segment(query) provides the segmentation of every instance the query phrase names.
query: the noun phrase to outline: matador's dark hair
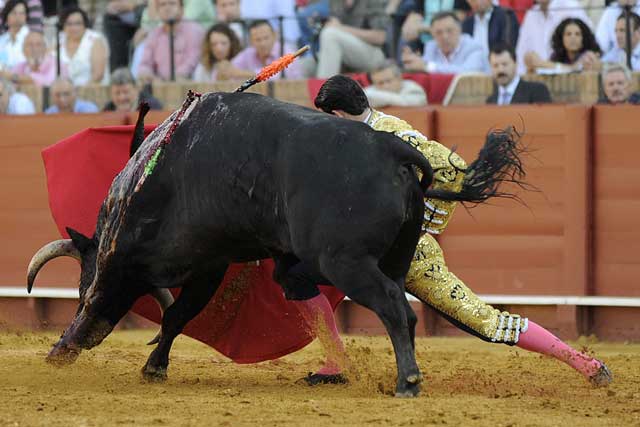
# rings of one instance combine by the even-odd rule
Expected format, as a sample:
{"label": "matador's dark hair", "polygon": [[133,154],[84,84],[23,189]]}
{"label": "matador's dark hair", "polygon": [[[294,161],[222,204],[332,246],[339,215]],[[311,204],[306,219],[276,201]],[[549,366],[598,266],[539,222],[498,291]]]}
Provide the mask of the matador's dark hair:
{"label": "matador's dark hair", "polygon": [[315,106],[325,112],[331,114],[336,110],[340,110],[352,115],[357,115],[361,114],[370,106],[367,97],[359,83],[349,77],[342,75],[335,75],[327,80],[321,87],[319,92],[314,101]]}

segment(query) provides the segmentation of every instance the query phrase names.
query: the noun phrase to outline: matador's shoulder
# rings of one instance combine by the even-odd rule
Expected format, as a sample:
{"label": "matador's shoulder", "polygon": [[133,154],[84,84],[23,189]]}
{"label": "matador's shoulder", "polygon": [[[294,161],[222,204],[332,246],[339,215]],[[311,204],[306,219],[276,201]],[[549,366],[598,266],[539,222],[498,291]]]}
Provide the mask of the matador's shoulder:
{"label": "matador's shoulder", "polygon": [[428,141],[428,138],[420,132],[415,129],[407,122],[395,116],[389,115],[376,110],[372,110],[372,113],[366,122],[375,130],[393,133],[416,148]]}

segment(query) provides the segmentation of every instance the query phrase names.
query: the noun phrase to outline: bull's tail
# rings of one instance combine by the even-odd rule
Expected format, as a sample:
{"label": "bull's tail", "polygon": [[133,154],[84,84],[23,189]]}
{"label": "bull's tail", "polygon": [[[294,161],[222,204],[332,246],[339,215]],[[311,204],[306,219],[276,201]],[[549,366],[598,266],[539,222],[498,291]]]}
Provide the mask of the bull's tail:
{"label": "bull's tail", "polygon": [[466,202],[473,204],[480,204],[494,197],[509,198],[520,200],[516,194],[500,190],[501,183],[512,183],[522,188],[528,189],[532,188],[524,182],[525,172],[520,156],[528,151],[522,144],[520,135],[514,128],[510,127],[504,130],[492,130],[487,136],[486,141],[478,156],[465,170],[459,170],[465,174],[461,190],[457,192],[438,189],[429,189],[425,191],[425,197],[443,200]]}
{"label": "bull's tail", "polygon": [[139,106],[139,112],[135,127],[134,133],[130,147],[130,157],[132,157],[143,142],[145,138],[144,137],[144,118],[150,109],[149,103],[145,102],[141,102]]}
{"label": "bull's tail", "polygon": [[422,176],[420,180],[420,186],[423,192],[427,193],[427,190],[432,184],[434,174],[432,166],[428,160],[420,151],[398,138],[394,138],[395,144],[393,145],[394,149],[394,153],[403,165],[409,165],[418,167],[422,172]]}

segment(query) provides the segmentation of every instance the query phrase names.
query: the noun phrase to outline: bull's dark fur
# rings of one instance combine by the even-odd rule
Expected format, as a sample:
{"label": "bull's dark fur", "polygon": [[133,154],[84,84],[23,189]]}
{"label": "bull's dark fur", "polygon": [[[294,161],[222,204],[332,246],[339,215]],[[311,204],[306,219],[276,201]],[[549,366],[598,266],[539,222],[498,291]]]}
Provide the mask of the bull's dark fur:
{"label": "bull's dark fur", "polygon": [[[182,287],[176,302],[164,312],[161,338],[143,370],[146,379],[165,378],[171,344],[184,327],[210,300],[231,262],[275,258],[280,283],[287,282],[287,269],[300,262],[335,285],[353,300],[375,311],[387,327],[396,351],[399,395],[416,395],[420,377],[413,352],[413,340],[416,317],[404,297],[404,280],[418,240],[423,212],[423,194],[433,178],[430,164],[419,152],[390,133],[373,131],[369,126],[253,94],[206,94],[176,129],[152,173],[136,192],[145,165],[177,114],[163,123],[143,142],[112,185],[99,214],[95,235],[90,240],[74,234],[74,242],[82,240],[83,266],[92,265],[96,274],[83,278],[78,314],[50,355],[54,357],[97,345],[140,296],[147,294],[156,287]],[[140,119],[132,146],[138,143],[143,125]],[[422,169],[423,178],[419,184],[412,166]]]}

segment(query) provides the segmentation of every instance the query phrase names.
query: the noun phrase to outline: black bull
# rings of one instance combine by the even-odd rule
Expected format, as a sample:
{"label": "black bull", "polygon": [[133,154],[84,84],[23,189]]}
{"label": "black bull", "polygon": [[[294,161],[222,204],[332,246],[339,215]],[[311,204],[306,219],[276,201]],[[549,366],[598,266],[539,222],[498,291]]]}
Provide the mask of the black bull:
{"label": "black bull", "polygon": [[[176,119],[176,113],[159,126],[144,142],[113,182],[99,213],[95,234],[90,239],[70,229],[71,241],[60,241],[44,258],[37,254],[29,269],[29,290],[41,265],[58,255],[73,255],[81,261],[80,300],[76,316],[47,358],[54,363],[74,362],[80,351],[99,344],[140,296],[158,292],[158,288],[182,287],[179,297],[164,313],[159,341],[142,371],[147,379],[165,379],[171,342],[212,298],[230,263],[272,258],[276,261],[276,282],[287,283],[287,270],[300,261],[326,279],[356,302],[374,311],[384,323],[394,346],[398,371],[397,394],[403,396],[417,395],[421,376],[414,357],[414,336],[416,317],[405,298],[404,281],[418,240],[423,214],[423,196],[436,194],[427,189],[434,174],[427,160],[416,150],[392,134],[374,131],[365,124],[342,119],[258,95],[213,93],[195,102],[172,134],[154,170],[140,187],[139,180],[154,148]],[[457,199],[459,195],[438,191],[439,197]],[[423,175],[419,183],[412,166],[420,168]]]}

